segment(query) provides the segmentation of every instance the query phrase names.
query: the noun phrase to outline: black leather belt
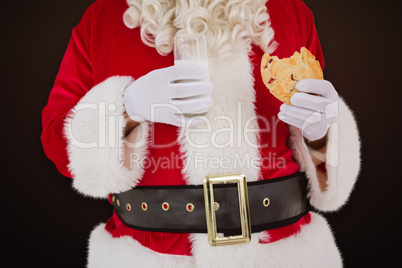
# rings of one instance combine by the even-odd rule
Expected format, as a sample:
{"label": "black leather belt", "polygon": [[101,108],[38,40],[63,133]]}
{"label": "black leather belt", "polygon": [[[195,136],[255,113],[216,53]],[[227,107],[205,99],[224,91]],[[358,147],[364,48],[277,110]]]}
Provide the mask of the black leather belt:
{"label": "black leather belt", "polygon": [[[249,224],[252,232],[257,232],[282,227],[296,222],[309,212],[309,203],[307,199],[306,178],[304,173],[298,173],[293,175],[272,179],[247,183],[246,189],[240,190],[241,183],[232,183],[233,174],[212,176],[209,185],[213,188],[208,190],[208,184],[204,180],[204,185],[158,186],[138,186],[128,191],[111,195],[112,203],[118,216],[123,223],[131,228],[148,231],[186,233],[208,233],[207,226],[208,221],[214,223],[218,233],[223,233],[230,236],[236,234],[243,233],[243,224]],[[234,174],[235,182],[240,182],[243,174]],[[238,200],[242,190],[246,193],[246,200]],[[243,204],[249,211],[242,210]],[[206,195],[212,193],[212,199]],[[244,216],[244,212],[249,214]]]}

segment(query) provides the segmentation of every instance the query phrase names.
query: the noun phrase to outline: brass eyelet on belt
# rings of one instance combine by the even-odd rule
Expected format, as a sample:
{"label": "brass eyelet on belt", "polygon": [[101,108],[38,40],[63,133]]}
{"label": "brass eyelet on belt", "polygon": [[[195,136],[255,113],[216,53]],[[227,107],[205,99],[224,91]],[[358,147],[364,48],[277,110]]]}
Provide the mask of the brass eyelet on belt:
{"label": "brass eyelet on belt", "polygon": [[143,202],[142,201],[141,207],[143,211],[146,211],[148,207],[147,203]]}
{"label": "brass eyelet on belt", "polygon": [[265,198],[263,201],[263,203],[264,207],[268,207],[270,204],[270,199],[269,198]]}
{"label": "brass eyelet on belt", "polygon": [[170,207],[169,204],[170,203],[164,202],[162,204],[162,208],[164,211],[168,211]]}
{"label": "brass eyelet on belt", "polygon": [[116,199],[116,203],[118,207],[119,206],[120,208],[120,203],[119,199]]}
{"label": "brass eyelet on belt", "polygon": [[115,199],[116,199],[115,195],[112,195],[112,203],[115,203]]}
{"label": "brass eyelet on belt", "polygon": [[214,202],[214,207],[215,211],[218,211],[220,207],[219,203],[218,202]]}
{"label": "brass eyelet on belt", "polygon": [[188,203],[186,206],[186,210],[189,212],[193,212],[194,210],[194,205],[192,203]]}
{"label": "brass eyelet on belt", "polygon": [[126,209],[127,211],[131,211],[131,206],[128,202],[126,205]]}

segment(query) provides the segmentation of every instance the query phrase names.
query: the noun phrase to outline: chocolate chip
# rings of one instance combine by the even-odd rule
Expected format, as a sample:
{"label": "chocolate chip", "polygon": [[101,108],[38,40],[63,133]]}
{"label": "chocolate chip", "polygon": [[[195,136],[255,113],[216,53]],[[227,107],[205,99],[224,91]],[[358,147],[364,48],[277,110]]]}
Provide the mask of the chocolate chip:
{"label": "chocolate chip", "polygon": [[291,76],[291,80],[295,81],[292,73]]}
{"label": "chocolate chip", "polygon": [[274,78],[270,78],[270,81],[269,79],[268,84],[272,83],[275,79]]}
{"label": "chocolate chip", "polygon": [[269,64],[272,63],[273,59],[272,57],[269,61]]}

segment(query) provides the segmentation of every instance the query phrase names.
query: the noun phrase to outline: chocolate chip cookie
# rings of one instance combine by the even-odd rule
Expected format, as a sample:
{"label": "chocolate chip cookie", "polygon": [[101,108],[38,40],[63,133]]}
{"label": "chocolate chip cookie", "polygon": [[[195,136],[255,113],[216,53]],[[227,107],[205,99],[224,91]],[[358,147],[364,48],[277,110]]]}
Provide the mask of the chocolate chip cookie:
{"label": "chocolate chip cookie", "polygon": [[314,55],[306,48],[302,46],[300,53],[296,51],[291,57],[280,59],[276,56],[272,56],[267,53],[265,53],[261,61],[261,70],[263,81],[271,93],[280,100],[285,103],[290,104],[290,98],[294,93],[298,92],[295,88],[296,83],[300,80],[309,78],[312,79],[323,79],[323,73],[319,62],[316,60]]}

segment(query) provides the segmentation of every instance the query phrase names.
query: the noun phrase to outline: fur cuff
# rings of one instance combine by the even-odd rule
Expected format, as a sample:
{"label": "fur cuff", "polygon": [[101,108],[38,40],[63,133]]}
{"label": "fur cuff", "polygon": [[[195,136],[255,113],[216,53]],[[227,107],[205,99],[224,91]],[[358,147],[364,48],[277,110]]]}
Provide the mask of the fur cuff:
{"label": "fur cuff", "polygon": [[294,157],[301,167],[301,171],[304,171],[309,179],[309,196],[311,204],[318,209],[324,211],[335,211],[345,204],[352,190],[357,178],[360,168],[360,143],[357,125],[352,112],[341,97],[339,99],[339,116],[331,125],[328,132],[327,152],[326,153],[326,167],[328,179],[327,186],[325,191],[321,191],[318,181],[315,164],[313,162],[310,154],[305,144],[300,130],[292,126],[288,126],[291,134],[289,142],[294,152]]}
{"label": "fur cuff", "polygon": [[[68,167],[74,177],[73,186],[79,192],[85,195],[100,198],[105,198],[110,193],[117,193],[123,191],[128,190],[134,186],[142,176],[143,170],[134,169],[130,170],[123,166],[124,127],[125,128],[123,93],[125,89],[133,80],[130,76],[113,76],[92,88],[78,103],[70,112],[65,121],[64,128],[65,135],[68,142],[67,150],[70,163]],[[142,128],[136,127],[135,131]],[[141,147],[138,149],[141,154]]]}

